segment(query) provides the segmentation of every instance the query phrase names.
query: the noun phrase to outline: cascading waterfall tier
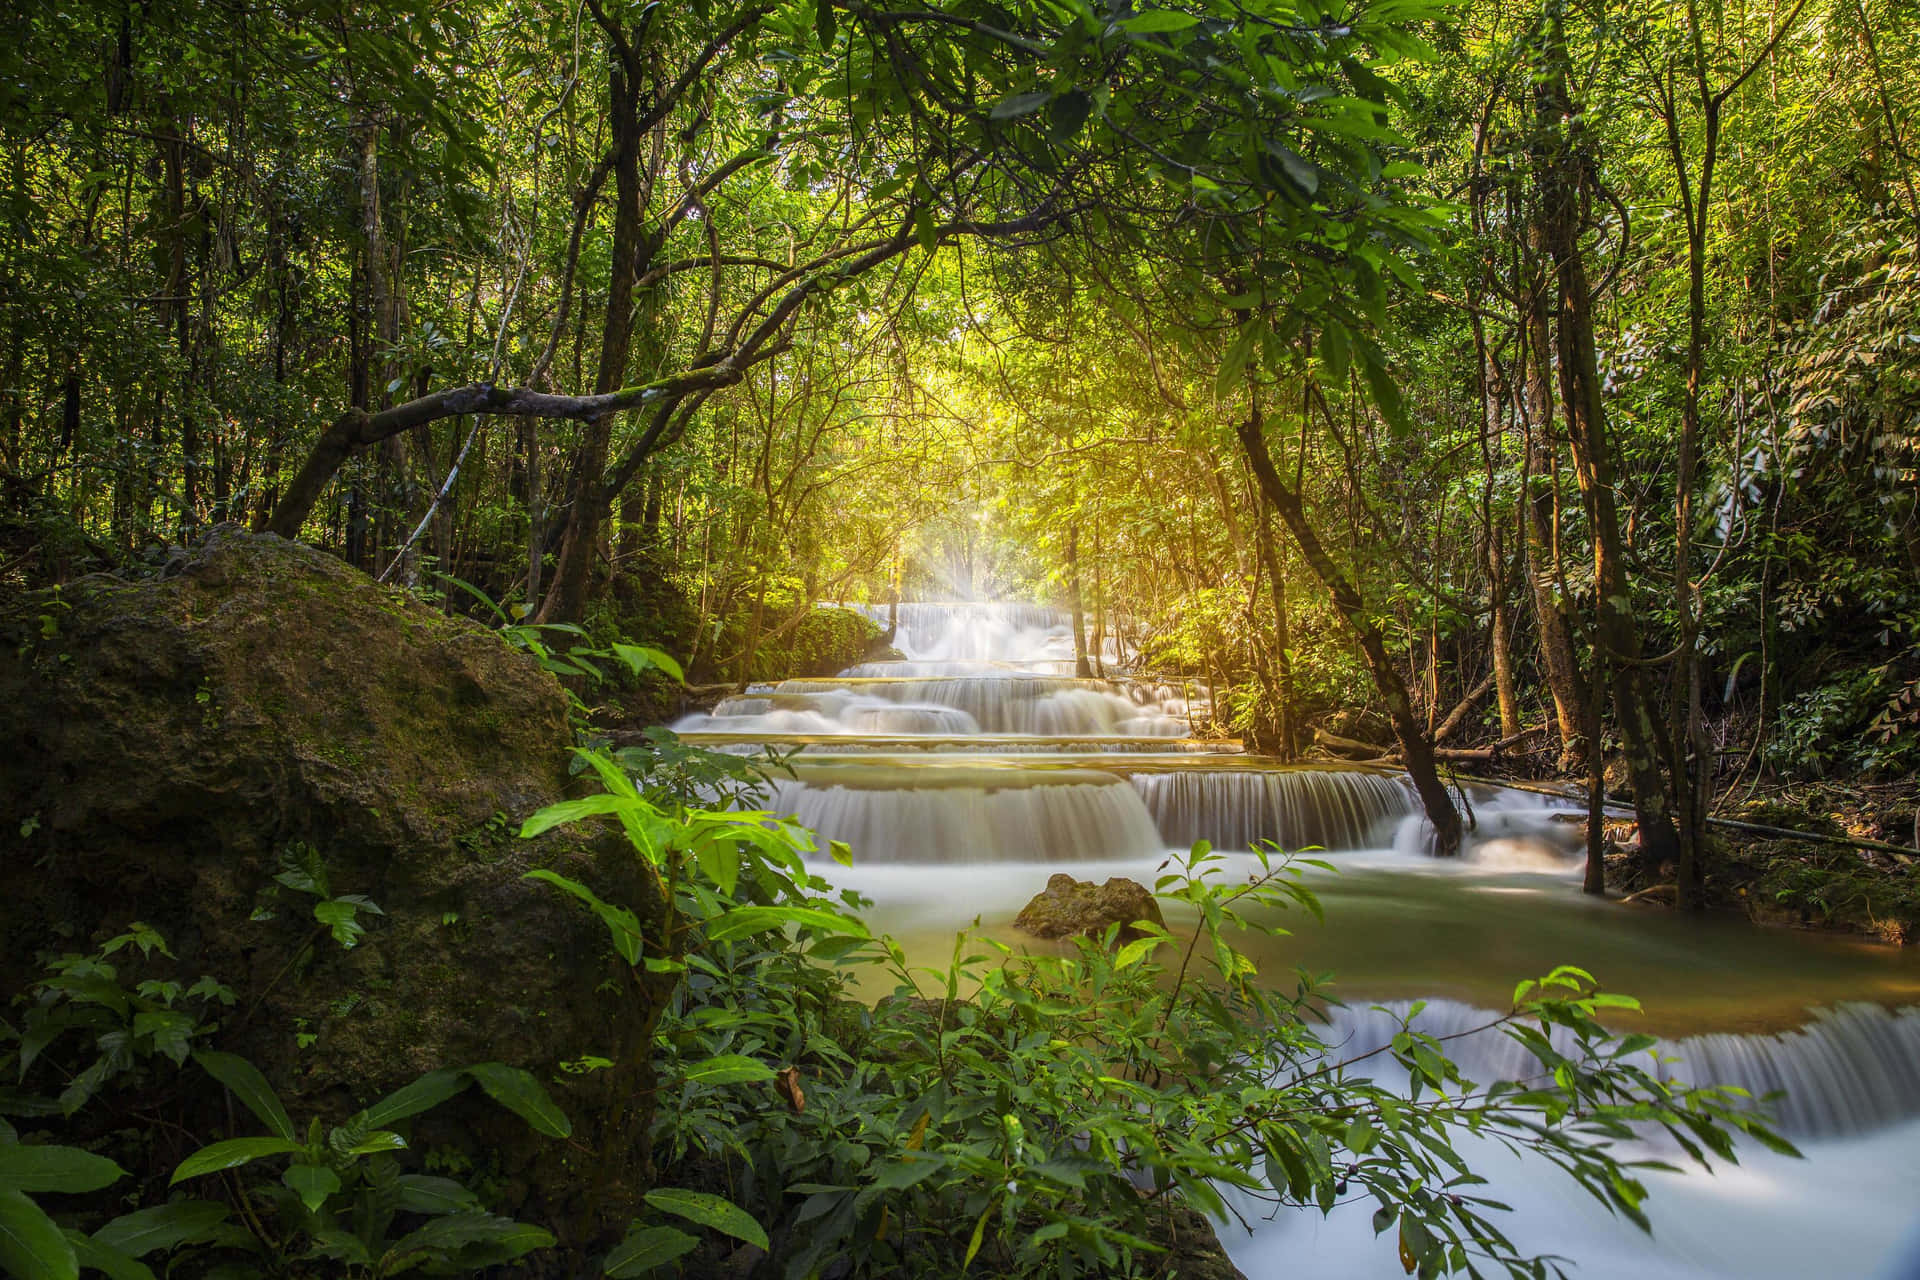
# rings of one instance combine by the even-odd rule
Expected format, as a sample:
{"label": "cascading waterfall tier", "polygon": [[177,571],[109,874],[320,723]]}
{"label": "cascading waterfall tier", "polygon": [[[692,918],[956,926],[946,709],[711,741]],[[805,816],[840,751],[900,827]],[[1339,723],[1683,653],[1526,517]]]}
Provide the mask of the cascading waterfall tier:
{"label": "cascading waterfall tier", "polygon": [[[1029,603],[901,602],[892,616],[895,622],[894,648],[911,661],[970,661],[993,660],[1023,664],[1074,659],[1070,616],[1061,610]],[[886,627],[891,611],[885,605],[852,605]]]}
{"label": "cascading waterfall tier", "polygon": [[[1777,1034],[1709,1034],[1659,1042],[1653,1049],[1663,1061],[1640,1060],[1658,1079],[1740,1087],[1773,1117],[1780,1131],[1794,1138],[1833,1138],[1868,1132],[1920,1114],[1920,1007],[1893,1012],[1874,1004],[1850,1003],[1831,1009],[1816,1009],[1805,1027]],[[1418,1031],[1446,1040],[1446,1052],[1468,1078],[1484,1085],[1495,1080],[1532,1078],[1543,1073],[1539,1060],[1503,1031],[1485,1028],[1499,1015],[1445,999],[1426,1002],[1412,1024]],[[1413,1007],[1409,1001],[1371,1007],[1344,1006],[1331,1009],[1321,1039],[1349,1061],[1374,1052],[1377,1056],[1351,1071],[1384,1079],[1396,1067],[1384,1051]],[[1551,1035],[1557,1051],[1572,1052],[1572,1035],[1557,1027]]]}
{"label": "cascading waterfall tier", "polygon": [[783,681],[775,686],[722,700],[711,713],[687,716],[674,726],[680,732],[926,735],[1007,734],[1049,737],[1186,737],[1185,704],[1148,686],[1105,680],[1001,672],[987,675]]}
{"label": "cascading waterfall tier", "polygon": [[1247,850],[1267,841],[1290,851],[1314,847],[1332,850],[1367,846],[1381,830],[1411,812],[1414,798],[1403,778],[1365,771],[1306,769],[1266,770],[1241,769],[1226,771],[1173,770],[1135,773],[1129,776],[1167,845],[1185,847],[1203,839],[1221,850]]}
{"label": "cascading waterfall tier", "polygon": [[773,812],[793,816],[825,840],[844,841],[864,863],[966,863],[1068,861],[1153,855],[1163,847],[1159,834],[1137,793],[1121,778],[1101,771],[940,768],[914,771],[877,767],[872,769],[836,768],[776,783],[767,805]]}

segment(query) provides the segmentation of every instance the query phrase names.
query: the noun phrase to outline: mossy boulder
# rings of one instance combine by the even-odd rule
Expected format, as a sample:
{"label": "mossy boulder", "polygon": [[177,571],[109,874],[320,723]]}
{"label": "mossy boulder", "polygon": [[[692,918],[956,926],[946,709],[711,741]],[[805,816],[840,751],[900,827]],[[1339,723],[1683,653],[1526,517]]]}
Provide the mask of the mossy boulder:
{"label": "mossy boulder", "polygon": [[[598,993],[609,953],[599,923],[523,873],[550,864],[615,896],[634,863],[630,851],[565,834],[529,843],[515,838],[519,819],[568,788],[566,696],[551,676],[478,623],[444,615],[311,548],[226,527],[149,579],[97,576],[0,605],[0,902],[0,978],[11,992],[28,986],[42,951],[79,952],[139,919],[166,935],[184,980],[211,973],[239,994],[219,1044],[259,1064],[294,1107],[339,1116],[432,1068],[500,1059],[554,1080],[557,1061],[614,1044],[619,1008]],[[466,1130],[497,1164],[508,1202],[549,1201],[541,1189],[563,1186],[565,1150],[475,1097]],[[291,846],[317,852],[333,894],[362,894],[384,909],[357,947],[343,950],[316,926],[312,898],[274,881]]]}
{"label": "mossy boulder", "polygon": [[1031,899],[1014,920],[1014,927],[1042,939],[1058,939],[1074,935],[1098,937],[1112,924],[1121,924],[1120,939],[1128,942],[1140,936],[1140,932],[1131,927],[1136,921],[1148,921],[1164,929],[1164,919],[1156,901],[1147,889],[1129,878],[1111,877],[1103,884],[1077,880],[1063,872],[1051,876],[1045,890]]}

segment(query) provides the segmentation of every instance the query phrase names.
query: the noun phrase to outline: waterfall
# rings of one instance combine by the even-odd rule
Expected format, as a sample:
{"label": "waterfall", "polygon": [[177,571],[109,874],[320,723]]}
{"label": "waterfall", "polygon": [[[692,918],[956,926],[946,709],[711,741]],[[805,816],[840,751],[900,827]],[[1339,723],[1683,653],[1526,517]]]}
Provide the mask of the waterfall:
{"label": "waterfall", "polygon": [[1018,861],[1079,861],[1153,855],[1164,848],[1158,831],[1137,794],[1118,777],[1091,770],[1051,770],[1036,776],[1024,770],[936,770],[903,786],[902,771],[887,770],[865,780],[847,770],[824,771],[816,778],[777,781],[766,806],[774,813],[793,816],[825,840],[845,841],[859,862],[966,864]]}
{"label": "waterfall", "polygon": [[1401,777],[1368,771],[1311,769],[1202,771],[1196,770],[1137,772],[1129,777],[1168,846],[1187,847],[1202,839],[1223,850],[1246,850],[1265,840],[1289,850],[1316,847],[1331,850],[1367,847],[1383,826],[1411,812],[1414,802],[1409,786]]}
{"label": "waterfall", "polygon": [[[1653,1052],[1672,1061],[1642,1061],[1658,1079],[1742,1087],[1775,1118],[1780,1131],[1794,1138],[1832,1138],[1871,1131],[1920,1114],[1920,1007],[1891,1012],[1878,1005],[1851,1002],[1832,1009],[1816,1009],[1805,1027],[1776,1034],[1715,1033],[1658,1042]],[[1448,1040],[1444,1050],[1470,1080],[1480,1083],[1539,1075],[1539,1060],[1500,1030],[1478,1030],[1498,1015],[1454,1001],[1430,1000],[1412,1023],[1418,1031]],[[1372,1007],[1330,1008],[1322,1038],[1340,1059],[1351,1059],[1389,1044],[1413,1004],[1403,1001]],[[1384,1052],[1354,1072],[1367,1076],[1398,1068]],[[1554,1046],[1565,1053],[1573,1049],[1572,1036],[1555,1028]],[[1781,1090],[1785,1097],[1760,1101]]]}
{"label": "waterfall", "polygon": [[1133,737],[1178,738],[1188,735],[1184,703],[1113,681],[998,671],[982,675],[785,681],[766,690],[723,699],[710,714],[688,715],[673,727],[680,732],[851,734],[1008,734],[1051,737]]}

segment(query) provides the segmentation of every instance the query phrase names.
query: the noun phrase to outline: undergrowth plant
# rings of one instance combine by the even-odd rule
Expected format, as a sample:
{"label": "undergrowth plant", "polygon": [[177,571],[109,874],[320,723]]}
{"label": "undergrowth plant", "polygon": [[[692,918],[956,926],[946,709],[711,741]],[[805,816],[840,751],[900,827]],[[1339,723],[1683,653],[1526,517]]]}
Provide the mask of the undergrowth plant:
{"label": "undergrowth plant", "polygon": [[[1026,956],[962,934],[945,970],[917,969],[894,941],[870,937],[853,894],[834,898],[805,865],[806,834],[766,813],[721,813],[653,801],[613,759],[588,757],[606,792],[544,809],[523,834],[599,816],[618,820],[649,879],[646,903],[610,904],[586,885],[535,872],[596,912],[628,966],[653,977],[638,1053],[650,1103],[635,1113],[668,1183],[646,1197],[651,1211],[603,1263],[607,1276],[647,1275],[750,1243],[771,1253],[773,1274],[796,1280],[833,1274],[1154,1275],[1165,1252],[1173,1204],[1224,1216],[1223,1187],[1258,1201],[1328,1210],[1355,1197],[1375,1202],[1375,1230],[1394,1233],[1407,1270],[1424,1276],[1490,1267],[1518,1277],[1561,1273],[1561,1261],[1520,1254],[1454,1143],[1468,1134],[1549,1160],[1613,1210],[1645,1227],[1643,1170],[1663,1166],[1620,1149],[1649,1126],[1665,1129],[1691,1159],[1734,1158],[1736,1133],[1787,1151],[1740,1092],[1660,1080],[1650,1037],[1615,1038],[1598,1020],[1603,1010],[1634,1004],[1569,967],[1517,988],[1512,1009],[1483,1028],[1519,1041],[1538,1067],[1521,1081],[1471,1081],[1409,1014],[1383,1050],[1348,1060],[1321,1038],[1318,1019],[1332,996],[1307,978],[1286,992],[1268,984],[1240,943],[1249,934],[1283,932],[1281,908],[1319,910],[1296,862],[1263,854],[1234,862],[1202,845],[1168,863],[1155,891],[1189,921],[1177,931],[1140,920],[1124,945],[1118,924],[1064,956]],[[849,998],[849,965],[882,965],[895,991],[873,1008]]]}

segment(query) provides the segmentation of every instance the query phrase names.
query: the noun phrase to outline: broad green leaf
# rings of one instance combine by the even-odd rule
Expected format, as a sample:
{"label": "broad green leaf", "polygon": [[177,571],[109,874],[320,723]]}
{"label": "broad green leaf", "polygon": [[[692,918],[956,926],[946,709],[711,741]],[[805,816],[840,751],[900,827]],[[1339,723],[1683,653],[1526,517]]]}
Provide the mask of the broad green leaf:
{"label": "broad green leaf", "polygon": [[454,1069],[443,1069],[427,1073],[359,1113],[354,1119],[368,1127],[385,1127],[433,1108],[464,1091],[471,1081],[465,1073]]}
{"label": "broad green leaf", "polygon": [[460,1182],[448,1178],[406,1173],[397,1180],[399,1208],[404,1211],[427,1214],[443,1214],[478,1210],[480,1205],[476,1194]]}
{"label": "broad green leaf", "polygon": [[316,1213],[330,1196],[341,1189],[341,1181],[332,1169],[319,1165],[294,1163],[282,1175],[282,1182],[296,1194],[310,1213]]}
{"label": "broad green leaf", "polygon": [[1132,34],[1155,34],[1184,30],[1198,24],[1199,18],[1195,15],[1175,10],[1148,10],[1118,23],[1122,30]]}
{"label": "broad green leaf", "polygon": [[[367,1133],[347,1148],[346,1155],[371,1155],[407,1149],[407,1143],[399,1134],[385,1130],[375,1130]],[[336,1135],[341,1131],[335,1130]]]}
{"label": "broad green leaf", "polygon": [[106,1246],[78,1231],[68,1230],[64,1234],[74,1250],[77,1261],[82,1268],[101,1272],[111,1280],[156,1280],[153,1271],[143,1263],[121,1251]]}
{"label": "broad green leaf", "polygon": [[1002,120],[1019,117],[1034,112],[1047,104],[1052,95],[1044,90],[1011,95],[997,102],[988,113],[991,120]]}
{"label": "broad green leaf", "polygon": [[603,792],[599,794],[555,803],[537,811],[526,819],[519,833],[522,838],[532,838],[554,828],[596,816],[614,815],[634,802],[628,797]]}
{"label": "broad green leaf", "polygon": [[717,1056],[695,1064],[685,1069],[685,1077],[689,1082],[711,1085],[770,1080],[774,1078],[775,1073],[761,1062],[747,1056],[730,1054]]}
{"label": "broad green leaf", "polygon": [[691,1252],[700,1243],[697,1237],[670,1227],[652,1227],[633,1231],[608,1254],[602,1274],[610,1280],[624,1280],[642,1275],[655,1268]]}
{"label": "broad green leaf", "polygon": [[277,1136],[290,1140],[296,1136],[293,1124],[282,1104],[262,1073],[250,1063],[236,1055],[212,1051],[200,1051],[193,1054],[194,1061],[225,1086],[258,1118]]}
{"label": "broad green leaf", "polygon": [[314,918],[328,928],[334,940],[342,949],[352,950],[366,933],[365,927],[358,922],[357,915],[361,908],[358,904],[341,899],[329,899],[315,904],[313,911]]}
{"label": "broad green leaf", "polygon": [[764,1250],[768,1248],[768,1241],[763,1229],[751,1216],[724,1197],[690,1190],[669,1188],[650,1191],[644,1197],[647,1203],[658,1210],[681,1217]]}
{"label": "broad green leaf", "polygon": [[0,1145],[0,1191],[81,1193],[101,1189],[123,1177],[125,1171],[112,1161],[74,1147],[12,1145]]}
{"label": "broad green leaf", "polygon": [[553,1245],[554,1237],[546,1231],[499,1215],[470,1211],[437,1217],[395,1243],[382,1260],[382,1274],[395,1274],[402,1262],[414,1256],[435,1257],[454,1253],[473,1245],[490,1245],[515,1242],[514,1256]]}
{"label": "broad green leaf", "polygon": [[814,908],[753,906],[734,909],[709,922],[706,930],[710,940],[721,941],[768,931],[791,924],[818,929],[829,934],[870,937],[867,928],[857,920]]}
{"label": "broad green leaf", "polygon": [[190,1156],[177,1167],[170,1180],[170,1186],[186,1179],[242,1166],[254,1160],[279,1155],[304,1153],[305,1147],[300,1143],[284,1139],[263,1137],[234,1139],[213,1143]]}
{"label": "broad green leaf", "polygon": [[523,1118],[538,1132],[550,1137],[565,1138],[571,1134],[571,1123],[553,1102],[539,1082],[528,1072],[496,1062],[473,1065],[465,1069],[490,1097]]}
{"label": "broad green leaf", "polygon": [[74,1248],[58,1226],[30,1198],[18,1191],[0,1191],[0,1270],[21,1280],[78,1280],[79,1267]]}
{"label": "broad green leaf", "polygon": [[612,650],[636,675],[648,669],[657,669],[672,677],[678,683],[685,683],[684,672],[677,660],[662,650],[655,648],[616,642],[611,645]]}
{"label": "broad green leaf", "polygon": [[643,935],[636,915],[628,909],[607,903],[585,885],[547,869],[540,869],[527,873],[523,878],[543,881],[585,903],[604,924],[618,953],[630,964],[639,964]]}
{"label": "broad green leaf", "polygon": [[205,1200],[184,1200],[139,1210],[113,1219],[95,1232],[92,1239],[106,1247],[135,1258],[157,1250],[169,1250],[182,1244],[199,1242],[229,1217],[230,1210],[225,1204]]}

